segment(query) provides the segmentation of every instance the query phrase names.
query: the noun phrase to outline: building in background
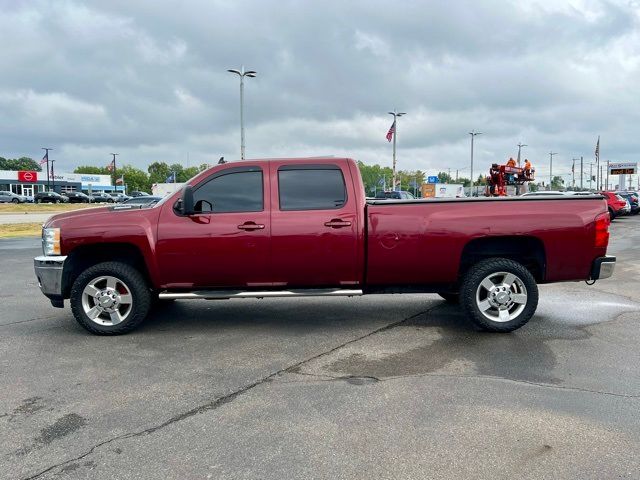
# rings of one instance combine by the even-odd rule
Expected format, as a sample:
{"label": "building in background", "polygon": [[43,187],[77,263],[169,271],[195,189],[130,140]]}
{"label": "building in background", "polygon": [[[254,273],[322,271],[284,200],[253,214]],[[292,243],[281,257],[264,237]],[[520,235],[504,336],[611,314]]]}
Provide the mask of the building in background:
{"label": "building in background", "polygon": [[[115,186],[111,185],[111,175],[78,174],[74,173],[55,173],[54,177],[49,180],[50,186],[58,193],[81,191],[85,193],[100,192],[125,192],[125,186],[121,185]],[[47,177],[46,172],[26,171],[10,171],[0,170],[0,190],[10,191],[19,195],[32,196],[36,193],[47,189]]]}

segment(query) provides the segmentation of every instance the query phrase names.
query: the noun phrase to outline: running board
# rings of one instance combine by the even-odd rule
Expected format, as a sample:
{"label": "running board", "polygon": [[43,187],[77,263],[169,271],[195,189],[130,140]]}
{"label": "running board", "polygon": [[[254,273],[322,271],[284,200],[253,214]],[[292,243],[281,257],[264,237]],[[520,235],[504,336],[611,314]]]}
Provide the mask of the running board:
{"label": "running board", "polygon": [[321,296],[330,297],[359,296],[363,295],[363,290],[341,289],[303,289],[299,290],[261,291],[225,290],[204,290],[185,292],[164,292],[159,294],[159,299],[206,299],[210,300],[240,298],[266,298],[289,297],[310,297]]}

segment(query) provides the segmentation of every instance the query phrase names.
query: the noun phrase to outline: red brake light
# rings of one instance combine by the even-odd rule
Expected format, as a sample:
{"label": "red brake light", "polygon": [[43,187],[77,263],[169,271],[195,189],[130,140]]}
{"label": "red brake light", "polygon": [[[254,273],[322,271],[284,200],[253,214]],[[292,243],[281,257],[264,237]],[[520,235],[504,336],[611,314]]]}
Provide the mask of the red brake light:
{"label": "red brake light", "polygon": [[609,233],[610,217],[608,212],[597,215],[595,222],[595,233],[594,246],[598,248],[606,248],[608,245],[609,237]]}

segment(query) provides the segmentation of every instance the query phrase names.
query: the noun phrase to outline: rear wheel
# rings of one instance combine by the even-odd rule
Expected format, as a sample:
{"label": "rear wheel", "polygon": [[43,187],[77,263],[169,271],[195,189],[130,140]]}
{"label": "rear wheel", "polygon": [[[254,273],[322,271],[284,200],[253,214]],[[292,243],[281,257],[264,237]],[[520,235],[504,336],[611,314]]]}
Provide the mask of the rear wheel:
{"label": "rear wheel", "polygon": [[17,198],[13,198],[12,201],[12,203],[17,204],[19,203],[19,199]]}
{"label": "rear wheel", "polygon": [[608,208],[609,213],[610,217],[610,220],[613,220],[615,217],[615,212],[612,210],[614,209]]}
{"label": "rear wheel", "polygon": [[99,335],[115,335],[127,333],[137,327],[146,317],[149,311],[151,303],[151,292],[143,276],[135,269],[129,265],[118,262],[104,262],[89,268],[79,275],[72,287],[70,302],[74,316],[80,325],[90,332]]}
{"label": "rear wheel", "polygon": [[536,310],[538,301],[538,289],[535,280],[530,272],[521,264],[511,260],[502,258],[492,258],[480,262],[472,267],[465,275],[461,289],[461,304],[470,320],[477,326],[485,330],[496,332],[510,332],[519,328],[528,322]]}

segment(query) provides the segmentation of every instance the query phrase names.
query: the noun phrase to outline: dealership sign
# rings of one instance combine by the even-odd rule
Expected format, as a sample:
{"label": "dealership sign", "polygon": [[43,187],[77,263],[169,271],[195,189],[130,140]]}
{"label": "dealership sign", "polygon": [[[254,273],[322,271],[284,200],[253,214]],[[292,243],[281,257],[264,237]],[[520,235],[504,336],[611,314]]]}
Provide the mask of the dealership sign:
{"label": "dealership sign", "polygon": [[18,171],[18,181],[23,182],[37,182],[37,172],[33,171]]}
{"label": "dealership sign", "polygon": [[637,162],[630,162],[632,163],[626,162],[628,163],[609,163],[608,167],[610,175],[632,175],[637,173]]}

